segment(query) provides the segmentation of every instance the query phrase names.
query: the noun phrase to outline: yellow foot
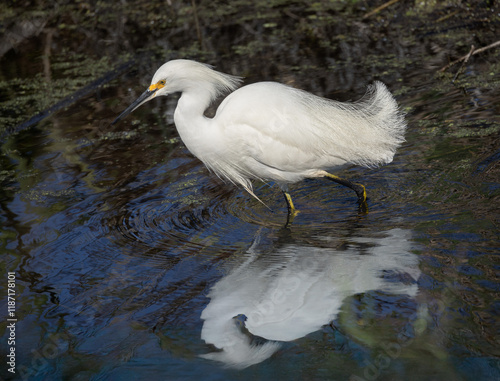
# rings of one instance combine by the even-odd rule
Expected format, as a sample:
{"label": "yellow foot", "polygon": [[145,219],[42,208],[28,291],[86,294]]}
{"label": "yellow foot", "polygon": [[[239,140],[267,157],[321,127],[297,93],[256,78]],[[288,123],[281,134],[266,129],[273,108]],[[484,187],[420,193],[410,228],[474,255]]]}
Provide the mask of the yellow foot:
{"label": "yellow foot", "polygon": [[299,214],[299,211],[295,208],[291,197],[288,192],[283,192],[284,195],[286,200],[288,209],[287,222],[285,226],[289,226],[293,221],[295,217]]}
{"label": "yellow foot", "polygon": [[292,224],[294,219],[299,213],[298,209],[293,211],[288,213],[287,216],[287,220],[284,227],[287,228]]}
{"label": "yellow foot", "polygon": [[293,211],[289,211],[288,214],[288,221],[291,223],[293,220],[300,212],[299,210],[294,209]]}
{"label": "yellow foot", "polygon": [[357,183],[352,184],[355,185],[355,189],[354,190],[356,191],[358,198],[358,203],[361,205],[365,203],[366,203],[367,197],[366,189],[364,185]]}
{"label": "yellow foot", "polygon": [[367,214],[369,211],[368,206],[366,201],[363,202],[358,205],[359,210],[358,208],[359,213],[363,214]]}

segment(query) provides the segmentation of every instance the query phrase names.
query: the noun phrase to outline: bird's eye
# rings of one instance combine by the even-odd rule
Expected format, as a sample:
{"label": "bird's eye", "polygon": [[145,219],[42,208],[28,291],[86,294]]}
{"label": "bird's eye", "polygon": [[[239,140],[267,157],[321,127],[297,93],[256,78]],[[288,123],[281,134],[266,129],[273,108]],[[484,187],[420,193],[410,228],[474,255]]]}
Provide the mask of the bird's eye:
{"label": "bird's eye", "polygon": [[166,82],[165,80],[161,80],[157,83],[160,85],[164,86]]}

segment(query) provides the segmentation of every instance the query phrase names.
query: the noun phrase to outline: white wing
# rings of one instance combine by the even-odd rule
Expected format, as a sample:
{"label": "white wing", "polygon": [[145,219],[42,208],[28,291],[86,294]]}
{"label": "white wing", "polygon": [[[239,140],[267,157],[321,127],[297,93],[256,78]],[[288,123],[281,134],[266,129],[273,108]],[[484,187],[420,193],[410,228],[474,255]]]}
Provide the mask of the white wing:
{"label": "white wing", "polygon": [[223,134],[241,154],[248,154],[260,163],[285,171],[298,171],[316,169],[326,169],[346,163],[351,163],[371,167],[391,162],[396,149],[404,140],[406,125],[394,99],[383,83],[377,82],[369,90],[363,99],[355,103],[343,103],[321,98],[306,92],[273,82],[262,82],[243,87],[230,94],[220,106],[215,119],[224,129]]}

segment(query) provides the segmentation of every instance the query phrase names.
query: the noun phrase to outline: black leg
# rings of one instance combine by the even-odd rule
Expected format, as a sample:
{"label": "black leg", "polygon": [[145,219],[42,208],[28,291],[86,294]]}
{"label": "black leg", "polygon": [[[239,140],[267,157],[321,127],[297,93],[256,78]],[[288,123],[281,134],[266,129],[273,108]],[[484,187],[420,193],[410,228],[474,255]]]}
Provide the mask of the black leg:
{"label": "black leg", "polygon": [[361,207],[365,207],[366,209],[366,200],[367,198],[366,191],[365,187],[361,184],[357,183],[353,183],[349,181],[328,173],[325,177],[326,178],[337,183],[342,185],[348,187],[356,192],[358,199],[358,203]]}

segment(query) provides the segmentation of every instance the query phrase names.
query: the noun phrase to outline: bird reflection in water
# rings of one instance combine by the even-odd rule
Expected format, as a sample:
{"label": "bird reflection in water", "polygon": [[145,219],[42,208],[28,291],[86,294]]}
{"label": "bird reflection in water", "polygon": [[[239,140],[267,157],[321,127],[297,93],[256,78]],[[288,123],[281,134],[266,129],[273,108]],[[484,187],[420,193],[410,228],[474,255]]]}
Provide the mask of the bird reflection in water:
{"label": "bird reflection in water", "polygon": [[[417,280],[420,274],[418,257],[410,252],[410,231],[401,229],[393,229],[385,232],[380,238],[350,238],[346,249],[339,250],[321,247],[311,247],[288,244],[271,253],[263,254],[258,253],[259,238],[254,242],[243,262],[228,272],[210,291],[210,301],[200,317],[204,320],[201,337],[206,343],[214,345],[218,351],[201,355],[204,358],[219,361],[230,367],[241,369],[261,362],[273,355],[280,348],[281,343],[298,339],[318,330],[335,319],[341,308],[343,301],[349,296],[375,290],[407,295],[414,297],[418,290]],[[404,277],[386,277],[388,273],[395,273]],[[406,281],[410,276],[413,280],[410,284]]]}

